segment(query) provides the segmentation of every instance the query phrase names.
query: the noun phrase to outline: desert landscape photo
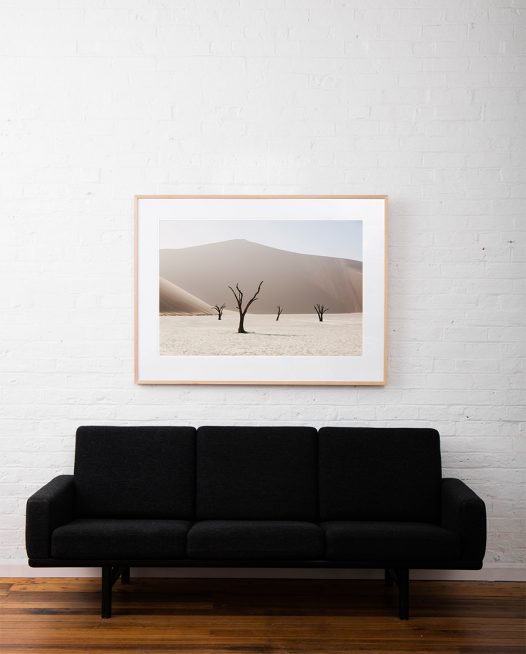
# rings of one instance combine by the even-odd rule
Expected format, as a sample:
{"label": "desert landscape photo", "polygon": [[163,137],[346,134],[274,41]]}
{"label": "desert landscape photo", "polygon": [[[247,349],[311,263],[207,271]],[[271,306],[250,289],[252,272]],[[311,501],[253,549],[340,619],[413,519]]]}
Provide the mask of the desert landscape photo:
{"label": "desert landscape photo", "polygon": [[160,222],[159,255],[159,304],[160,354],[167,356],[359,356],[362,352],[362,222],[357,220],[347,221],[280,220],[258,221],[224,220],[204,221],[164,220]]}

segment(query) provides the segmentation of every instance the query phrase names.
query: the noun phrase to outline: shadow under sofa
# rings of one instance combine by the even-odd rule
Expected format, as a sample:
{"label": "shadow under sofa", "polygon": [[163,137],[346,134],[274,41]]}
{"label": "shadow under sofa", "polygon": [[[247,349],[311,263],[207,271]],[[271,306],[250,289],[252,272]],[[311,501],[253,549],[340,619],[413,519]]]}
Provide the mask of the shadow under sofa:
{"label": "shadow under sofa", "polygon": [[118,578],[129,583],[131,567],[384,568],[386,583],[398,583],[400,619],[409,618],[409,569],[481,569],[486,545],[486,516],[484,502],[459,479],[442,478],[439,433],[434,429],[325,427],[319,430],[309,427],[121,427],[87,426],[77,429],[74,474],[57,476],[27,500],[26,544],[30,567],[98,566],[102,568],[101,616],[111,617],[111,587]]}

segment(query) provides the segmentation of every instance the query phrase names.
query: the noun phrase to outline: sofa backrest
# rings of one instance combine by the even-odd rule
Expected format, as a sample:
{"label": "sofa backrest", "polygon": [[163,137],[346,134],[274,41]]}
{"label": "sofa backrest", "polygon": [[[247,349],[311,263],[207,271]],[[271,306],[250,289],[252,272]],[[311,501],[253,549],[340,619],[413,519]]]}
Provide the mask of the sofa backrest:
{"label": "sofa backrest", "polygon": [[441,464],[439,434],[435,429],[383,428],[331,428],[319,429],[319,498],[320,516],[322,520],[393,520],[438,522],[440,518]]}
{"label": "sofa backrest", "polygon": [[96,427],[81,427],[77,430],[74,474],[76,495],[76,514],[80,517],[192,518],[194,511],[195,461],[195,429],[191,427]]}
{"label": "sofa backrest", "polygon": [[198,519],[282,519],[317,520],[317,433],[314,428],[304,427],[202,427],[197,430],[196,461],[196,514]]}
{"label": "sofa backrest", "polygon": [[432,429],[382,428],[322,428],[319,432],[309,427],[200,427],[147,427],[80,427],[77,431],[75,462],[76,516],[84,517],[203,519],[336,520],[393,520],[439,522],[440,516],[441,465],[439,433]]}

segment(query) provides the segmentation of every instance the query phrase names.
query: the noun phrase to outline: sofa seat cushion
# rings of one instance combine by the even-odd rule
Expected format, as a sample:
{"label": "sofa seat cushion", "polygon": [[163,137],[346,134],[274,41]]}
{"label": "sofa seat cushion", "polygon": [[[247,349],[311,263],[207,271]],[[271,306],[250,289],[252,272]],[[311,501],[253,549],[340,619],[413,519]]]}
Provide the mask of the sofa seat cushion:
{"label": "sofa seat cushion", "polygon": [[187,543],[187,551],[189,558],[196,559],[223,560],[296,560],[300,559],[307,560],[323,558],[323,531],[318,525],[309,522],[291,521],[211,520],[197,522],[189,531]]}
{"label": "sofa seat cushion", "polygon": [[375,562],[382,563],[388,561],[396,562],[410,559],[414,561],[438,562],[456,560],[460,555],[460,547],[457,536],[452,532],[433,524],[404,522],[390,522],[334,521],[322,523],[322,527],[325,533],[326,549],[326,556],[328,560]]}
{"label": "sofa seat cushion", "polygon": [[174,520],[144,519],[77,519],[54,530],[52,534],[51,547],[52,558],[78,559],[181,559],[186,557],[186,537],[190,523],[186,521]]}

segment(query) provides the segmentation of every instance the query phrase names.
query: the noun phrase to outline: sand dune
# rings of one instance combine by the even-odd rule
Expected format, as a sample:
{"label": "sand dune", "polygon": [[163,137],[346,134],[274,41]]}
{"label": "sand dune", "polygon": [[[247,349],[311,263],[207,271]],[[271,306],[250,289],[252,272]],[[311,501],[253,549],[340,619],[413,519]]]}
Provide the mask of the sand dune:
{"label": "sand dune", "polygon": [[219,303],[226,303],[229,308],[235,308],[234,299],[227,286],[237,282],[248,297],[254,292],[260,280],[265,280],[260,295],[250,309],[252,313],[274,313],[277,304],[284,305],[287,313],[311,313],[314,303],[321,303],[329,306],[331,312],[338,313],[362,312],[362,263],[353,260],[295,253],[266,246],[240,239],[179,249],[160,249],[160,273],[164,278],[181,287],[210,306]]}
{"label": "sand dune", "polygon": [[205,302],[160,276],[159,285],[159,305],[160,313],[175,315],[212,315],[216,312]]}

